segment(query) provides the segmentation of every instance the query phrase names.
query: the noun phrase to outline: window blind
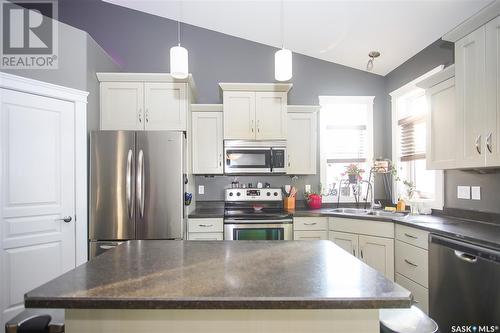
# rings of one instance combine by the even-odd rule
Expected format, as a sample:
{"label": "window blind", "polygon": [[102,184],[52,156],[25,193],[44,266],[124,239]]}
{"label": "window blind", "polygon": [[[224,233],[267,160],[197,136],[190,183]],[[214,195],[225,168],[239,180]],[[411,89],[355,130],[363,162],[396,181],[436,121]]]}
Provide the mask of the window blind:
{"label": "window blind", "polygon": [[407,161],[425,159],[426,143],[426,137],[425,116],[421,114],[416,116],[409,116],[399,120],[398,124],[400,131],[400,157],[401,161]]}
{"label": "window blind", "polygon": [[366,125],[328,125],[326,128],[327,142],[326,140],[327,145],[326,149],[327,163],[361,163],[366,161],[366,157],[367,151],[366,147],[367,143],[366,137],[367,129]]}

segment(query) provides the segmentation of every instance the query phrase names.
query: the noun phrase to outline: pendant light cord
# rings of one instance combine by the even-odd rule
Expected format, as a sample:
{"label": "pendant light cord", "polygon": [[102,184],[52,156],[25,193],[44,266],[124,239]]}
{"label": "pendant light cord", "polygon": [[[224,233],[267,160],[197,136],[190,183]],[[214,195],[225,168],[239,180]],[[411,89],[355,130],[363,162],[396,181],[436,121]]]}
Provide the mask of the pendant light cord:
{"label": "pendant light cord", "polygon": [[179,9],[178,26],[177,32],[178,42],[178,46],[180,46],[181,33],[180,30],[180,23],[182,16],[182,1],[179,1]]}
{"label": "pendant light cord", "polygon": [[284,49],[284,0],[281,0],[280,3],[280,19],[281,27],[280,25],[281,41],[282,49]]}

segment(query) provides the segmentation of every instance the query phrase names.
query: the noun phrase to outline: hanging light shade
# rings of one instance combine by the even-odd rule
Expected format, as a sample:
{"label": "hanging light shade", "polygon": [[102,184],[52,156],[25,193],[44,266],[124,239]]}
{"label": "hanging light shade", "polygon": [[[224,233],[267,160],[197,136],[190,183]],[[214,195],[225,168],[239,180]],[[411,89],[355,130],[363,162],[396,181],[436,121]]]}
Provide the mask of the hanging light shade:
{"label": "hanging light shade", "polygon": [[289,81],[292,77],[292,53],[290,50],[282,48],[284,49],[278,50],[275,54],[275,79],[278,81]]}
{"label": "hanging light shade", "polygon": [[173,46],[170,50],[170,70],[172,77],[179,79],[184,79],[188,77],[188,53],[187,49],[179,45]]}

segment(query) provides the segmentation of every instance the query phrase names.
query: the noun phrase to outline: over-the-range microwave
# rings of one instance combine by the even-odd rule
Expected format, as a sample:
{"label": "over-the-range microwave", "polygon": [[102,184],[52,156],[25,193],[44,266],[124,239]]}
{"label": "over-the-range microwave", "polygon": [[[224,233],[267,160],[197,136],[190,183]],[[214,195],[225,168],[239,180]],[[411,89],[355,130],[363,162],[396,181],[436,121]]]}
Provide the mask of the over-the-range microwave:
{"label": "over-the-range microwave", "polygon": [[224,140],[224,147],[225,158],[224,169],[224,173],[229,174],[251,174],[274,173],[286,173],[286,167],[285,162],[286,154],[286,141],[257,141],[235,140]]}

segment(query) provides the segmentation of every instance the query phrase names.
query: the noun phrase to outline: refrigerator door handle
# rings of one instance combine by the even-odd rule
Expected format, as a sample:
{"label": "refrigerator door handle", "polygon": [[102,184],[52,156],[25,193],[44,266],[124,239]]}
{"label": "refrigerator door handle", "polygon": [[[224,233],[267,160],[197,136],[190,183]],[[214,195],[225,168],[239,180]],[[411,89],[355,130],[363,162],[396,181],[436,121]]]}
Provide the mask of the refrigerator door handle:
{"label": "refrigerator door handle", "polygon": [[144,215],[144,192],[145,188],[144,177],[144,155],[143,150],[140,150],[139,153],[138,158],[137,175],[136,179],[137,201],[138,207],[141,219]]}
{"label": "refrigerator door handle", "polygon": [[127,206],[129,218],[133,218],[133,210],[132,189],[132,169],[133,157],[133,153],[132,149],[129,149],[127,158],[126,173],[126,194]]}

